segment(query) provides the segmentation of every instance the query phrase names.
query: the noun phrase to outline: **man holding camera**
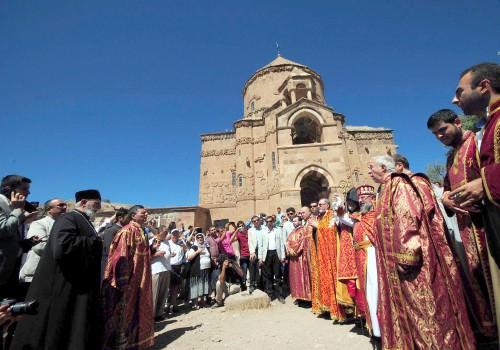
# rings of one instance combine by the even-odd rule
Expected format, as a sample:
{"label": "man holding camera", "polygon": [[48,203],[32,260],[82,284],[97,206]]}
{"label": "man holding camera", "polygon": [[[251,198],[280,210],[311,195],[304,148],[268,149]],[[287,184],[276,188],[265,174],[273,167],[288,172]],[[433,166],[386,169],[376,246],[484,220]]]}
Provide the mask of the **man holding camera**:
{"label": "man holding camera", "polygon": [[228,257],[225,253],[220,254],[218,259],[220,272],[218,280],[216,284],[216,304],[212,307],[220,307],[224,305],[224,294],[227,296],[240,292],[241,288],[241,280],[243,276],[243,272],[240,266],[233,260],[228,258]]}
{"label": "man holding camera", "polygon": [[25,200],[30,193],[30,186],[31,180],[25,177],[17,175],[8,175],[2,179],[0,187],[0,298],[11,298],[22,297],[23,292],[19,289],[19,274],[21,263],[21,258],[23,251],[27,251],[38,242],[38,238],[34,237],[28,240],[24,239],[24,225],[36,219],[37,215],[36,207],[35,207]]}

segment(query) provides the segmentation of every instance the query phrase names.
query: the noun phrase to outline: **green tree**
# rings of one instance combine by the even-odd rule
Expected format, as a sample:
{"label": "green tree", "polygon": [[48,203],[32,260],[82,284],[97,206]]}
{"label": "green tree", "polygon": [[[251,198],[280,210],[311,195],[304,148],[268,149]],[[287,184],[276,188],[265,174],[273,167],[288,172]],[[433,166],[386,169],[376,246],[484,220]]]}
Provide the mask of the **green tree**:
{"label": "green tree", "polygon": [[437,162],[429,164],[428,164],[426,168],[426,175],[428,176],[432,183],[438,182],[442,184],[444,179],[444,177],[446,174],[446,168],[444,164]]}
{"label": "green tree", "polygon": [[475,125],[479,118],[479,117],[473,115],[469,116],[461,115],[459,117],[462,123],[462,129],[465,131],[470,130],[474,132],[477,132],[478,130]]}

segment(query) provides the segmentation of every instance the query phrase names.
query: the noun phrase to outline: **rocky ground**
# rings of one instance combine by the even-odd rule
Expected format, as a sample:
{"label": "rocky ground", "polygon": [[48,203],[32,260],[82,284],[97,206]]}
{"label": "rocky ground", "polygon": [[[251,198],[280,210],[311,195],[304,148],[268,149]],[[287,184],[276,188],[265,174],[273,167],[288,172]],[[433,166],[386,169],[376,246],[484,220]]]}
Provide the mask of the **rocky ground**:
{"label": "rocky ground", "polygon": [[374,349],[368,336],[360,334],[360,330],[352,325],[334,325],[332,321],[324,318],[319,318],[312,314],[310,310],[296,306],[291,298],[287,298],[285,304],[281,304],[276,301],[272,302],[269,308],[257,310],[234,310],[228,311],[224,308],[212,309],[204,309],[189,311],[184,308],[181,313],[156,324],[157,337],[154,350],[167,349],[183,350],[192,349],[246,349],[250,348],[259,350],[276,349],[298,350],[317,349],[334,349],[363,350]]}

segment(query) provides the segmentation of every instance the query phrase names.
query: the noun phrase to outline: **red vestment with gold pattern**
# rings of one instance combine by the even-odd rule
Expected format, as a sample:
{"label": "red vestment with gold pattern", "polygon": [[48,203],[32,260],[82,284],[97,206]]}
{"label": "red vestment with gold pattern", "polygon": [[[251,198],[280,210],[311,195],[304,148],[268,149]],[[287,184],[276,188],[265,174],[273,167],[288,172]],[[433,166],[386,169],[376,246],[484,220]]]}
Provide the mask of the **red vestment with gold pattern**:
{"label": "red vestment with gold pattern", "polygon": [[336,225],[334,221],[334,214],[332,210],[328,210],[324,215],[319,218],[319,222],[316,231],[315,244],[312,250],[311,261],[311,274],[313,287],[312,292],[312,310],[316,315],[328,311],[333,320],[344,320],[345,316],[336,299],[336,284],[337,280],[336,275],[337,268],[336,237]]}
{"label": "red vestment with gold pattern", "polygon": [[[487,214],[485,218],[486,237],[488,242],[489,251],[497,265],[495,269],[500,269],[500,99],[498,99],[488,106],[488,118],[483,133],[479,156],[480,168],[480,172],[485,193],[485,207]],[[500,299],[495,301],[500,304]]]}
{"label": "red vestment with gold pattern", "polygon": [[118,232],[111,243],[108,260],[104,276],[103,286],[105,321],[105,344],[104,349],[146,349],[154,345],[154,325],[151,266],[149,245],[142,229],[137,223],[131,222]]}
{"label": "red vestment with gold pattern", "polygon": [[368,247],[372,246],[374,241],[374,225],[375,213],[373,210],[366,213],[363,213],[356,216],[358,220],[355,224],[353,230],[353,241],[355,252],[355,259],[357,270],[357,274],[358,278],[357,282],[360,293],[360,297],[356,298],[357,306],[361,314],[365,316],[367,324],[367,328],[371,331],[371,319],[369,314],[368,303],[366,297],[367,256],[367,251]]}
{"label": "red vestment with gold pattern", "polygon": [[415,184],[406,174],[390,174],[386,178],[376,211],[376,241],[379,289],[378,317],[380,324],[383,349],[475,349],[475,340],[469,321],[463,295],[461,279],[452,253],[445,236],[443,218],[439,210],[429,183],[422,183],[420,177],[414,177]]}
{"label": "red vestment with gold pattern", "polygon": [[290,257],[289,266],[289,285],[291,294],[293,298],[302,300],[311,301],[311,290],[310,267],[310,259],[312,232],[312,227],[306,227],[300,226],[290,233],[287,239],[286,245],[288,253]]}
{"label": "red vestment with gold pattern", "polygon": [[337,302],[343,306],[348,311],[355,311],[348,308],[354,308],[354,301],[356,294],[356,287],[357,273],[354,250],[352,232],[352,228],[344,224],[341,224],[337,241],[337,279],[336,294]]}
{"label": "red vestment with gold pattern", "polygon": [[[456,213],[457,221],[466,257],[463,269],[461,264],[457,264],[461,270],[465,293],[471,316],[470,320],[475,331],[486,337],[496,337],[496,329],[492,306],[493,302],[493,293],[486,241],[482,218],[479,213],[464,214]],[[444,183],[444,191],[451,191],[471,181],[480,177],[475,134],[470,131],[465,131],[460,144],[449,153],[447,161],[447,172]]]}

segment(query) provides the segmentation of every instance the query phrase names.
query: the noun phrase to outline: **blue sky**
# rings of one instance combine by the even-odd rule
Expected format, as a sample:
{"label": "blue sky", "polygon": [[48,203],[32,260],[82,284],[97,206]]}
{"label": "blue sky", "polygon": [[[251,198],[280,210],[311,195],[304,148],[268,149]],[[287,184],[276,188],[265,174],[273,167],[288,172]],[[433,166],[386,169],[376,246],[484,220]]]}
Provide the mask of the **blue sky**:
{"label": "blue sky", "polygon": [[229,130],[233,122],[242,116],[242,86],[254,71],[276,58],[275,40],[279,42],[284,57],[309,66],[323,76],[327,103],[347,118],[348,125],[382,126],[393,129],[400,152],[409,158],[414,170],[423,171],[428,163],[443,160],[445,151],[425,128],[427,117],[438,108],[449,108],[459,73],[466,67],[479,62],[499,60],[500,42],[496,12],[500,9],[498,1],[262,1],[95,1],[5,1],[0,4],[0,117],[2,128],[0,174],[20,173],[33,179],[31,200],[43,201],[53,196],[71,198],[77,189],[99,188],[104,197],[116,202],[141,203],[151,206],[195,205],[198,201],[200,133]]}

